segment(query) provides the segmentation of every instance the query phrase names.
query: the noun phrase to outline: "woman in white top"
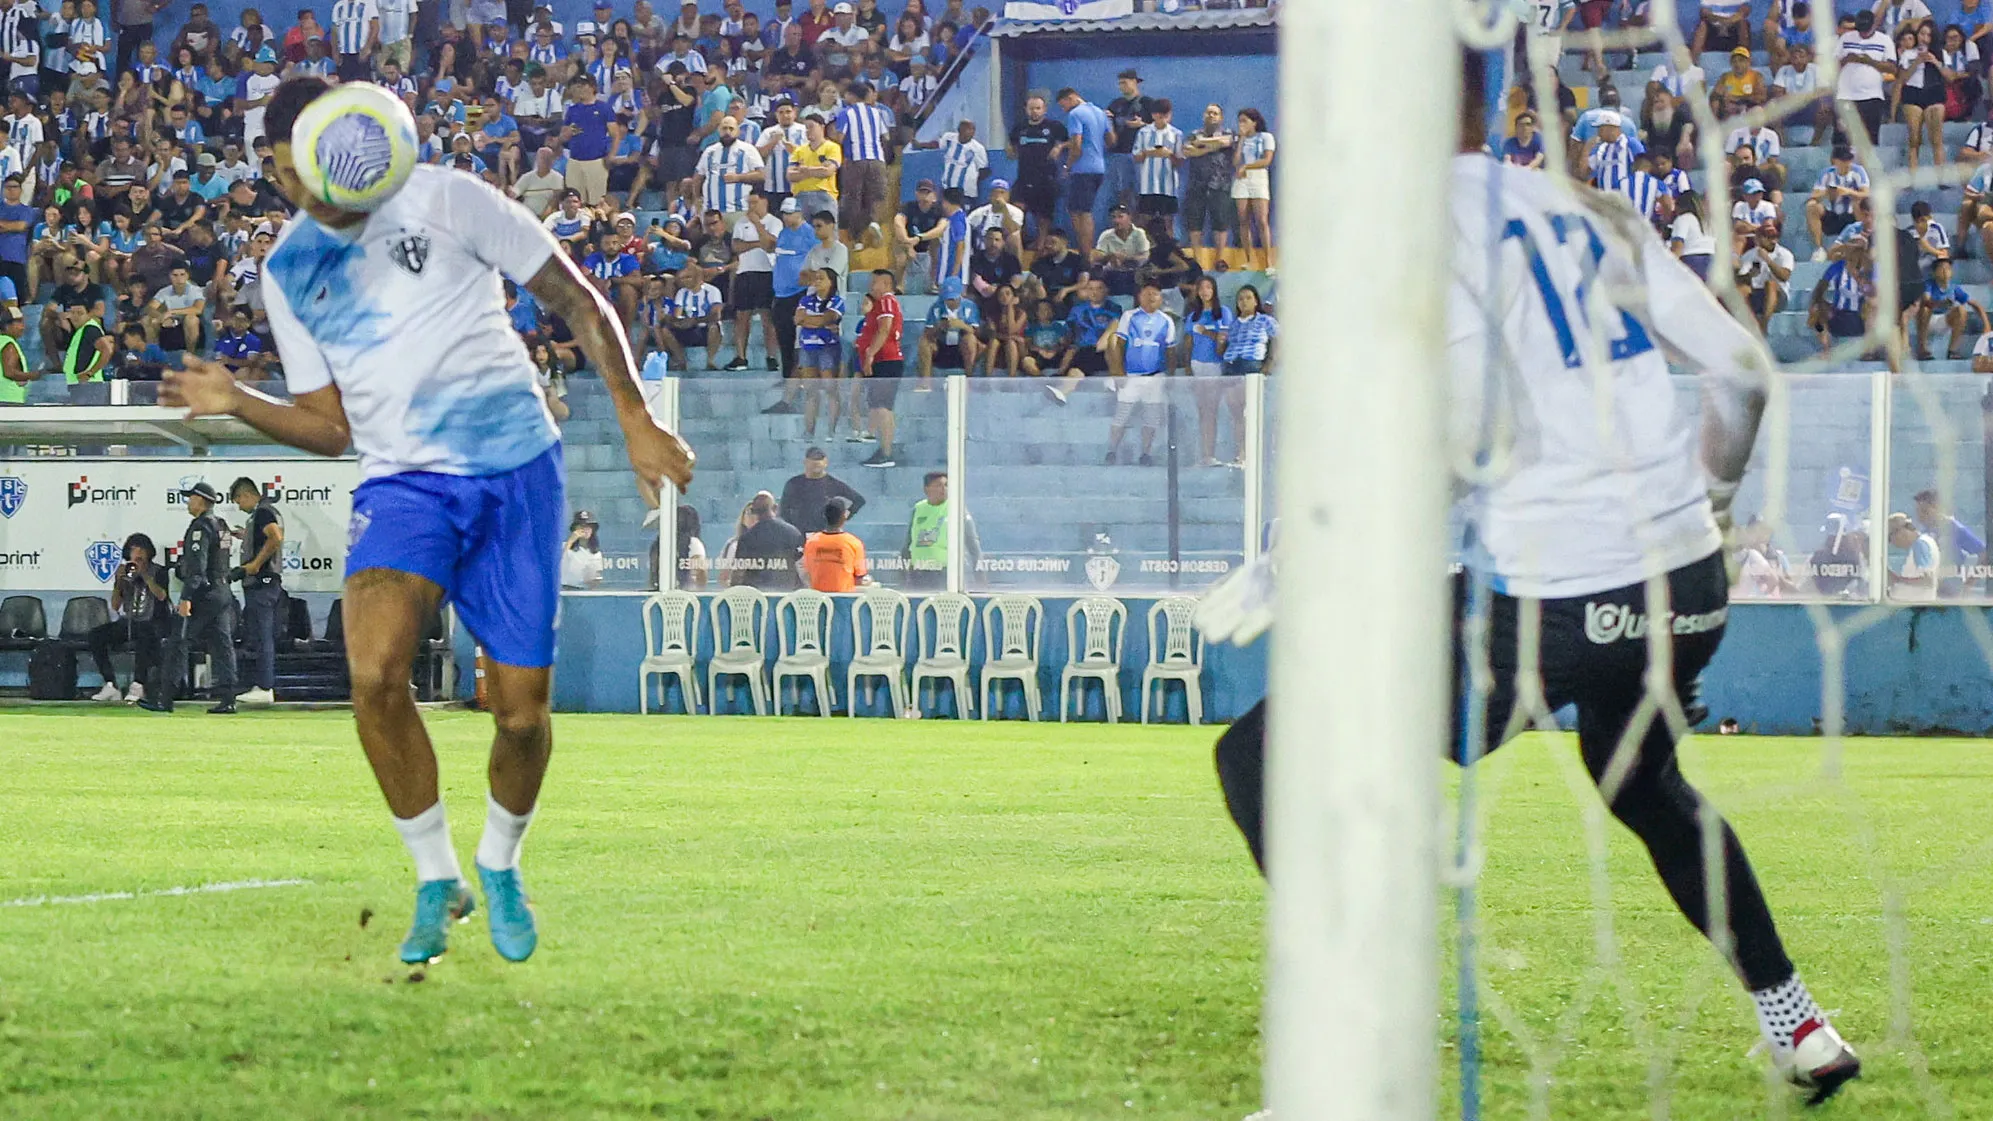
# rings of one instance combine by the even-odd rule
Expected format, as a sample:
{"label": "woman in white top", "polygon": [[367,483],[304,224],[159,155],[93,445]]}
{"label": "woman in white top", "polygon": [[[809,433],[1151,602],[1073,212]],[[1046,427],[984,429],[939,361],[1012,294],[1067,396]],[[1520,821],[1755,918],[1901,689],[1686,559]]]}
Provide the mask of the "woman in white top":
{"label": "woman in white top", "polygon": [[1941,40],[1942,48],[1939,52],[1939,66],[1947,87],[1946,118],[1952,118],[1951,108],[1955,103],[1961,111],[1957,119],[1965,119],[1973,114],[1982,91],[1980,51],[1978,45],[1967,38],[1965,30],[1956,23],[1943,29]]}
{"label": "woman in white top", "polygon": [[1947,160],[1942,133],[1946,112],[1945,102],[1946,80],[1934,42],[1936,24],[1926,18],[1914,28],[1907,28],[1897,36],[1899,75],[1895,92],[1908,133],[1907,164],[1912,171],[1918,167],[1924,139],[1928,137],[1935,164],[1943,165]]}
{"label": "woman in white top", "polygon": [[1701,199],[1698,193],[1692,190],[1683,192],[1675,199],[1676,216],[1669,230],[1670,245],[1673,253],[1699,277],[1707,280],[1714,249],[1714,238],[1705,231]]}
{"label": "woman in white top", "polygon": [[561,564],[561,584],[564,589],[590,590],[599,587],[603,581],[604,560],[599,543],[599,522],[589,511],[576,511],[570,525],[570,535],[563,552]]}
{"label": "woman in white top", "polygon": [[1234,145],[1235,175],[1231,193],[1237,208],[1239,247],[1247,255],[1249,268],[1253,265],[1251,250],[1253,234],[1257,231],[1260,247],[1264,255],[1260,268],[1271,268],[1273,264],[1270,216],[1270,168],[1276,148],[1274,135],[1267,130],[1263,114],[1254,107],[1239,110],[1237,139]]}

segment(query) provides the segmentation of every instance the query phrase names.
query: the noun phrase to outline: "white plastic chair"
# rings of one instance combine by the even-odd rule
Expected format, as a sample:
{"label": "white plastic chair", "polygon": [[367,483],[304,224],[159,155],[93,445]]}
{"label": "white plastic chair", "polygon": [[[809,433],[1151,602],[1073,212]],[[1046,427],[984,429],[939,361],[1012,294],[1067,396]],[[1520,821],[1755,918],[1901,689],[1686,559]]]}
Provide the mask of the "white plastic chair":
{"label": "white plastic chair", "polygon": [[1000,697],[993,697],[996,683],[1006,681],[1018,682],[1023,690],[1028,720],[1039,721],[1042,704],[1039,683],[1039,655],[1042,643],[1043,608],[1037,597],[1021,594],[994,595],[986,601],[983,611],[983,629],[988,650],[982,673],[982,719],[987,721],[1002,708]]}
{"label": "white plastic chair", "polygon": [[[947,680],[953,684],[958,718],[972,718],[975,700],[972,690],[969,661],[976,618],[974,602],[963,593],[939,593],[924,599],[917,610],[919,643],[912,678],[916,705],[920,703],[922,682]],[[934,702],[938,708],[938,684],[934,690]]]}
{"label": "white plastic chair", "polygon": [[[828,647],[832,610],[832,598],[821,591],[803,589],[785,595],[775,606],[778,635],[778,651],[773,673],[775,715],[785,715],[785,680],[793,678],[810,680],[815,686],[817,715],[829,718],[834,700],[830,685],[830,663]],[[800,716],[802,693],[800,679],[796,686],[796,707]]]}
{"label": "white plastic chair", "polygon": [[1193,622],[1198,600],[1192,597],[1176,596],[1158,600],[1150,609],[1147,620],[1150,658],[1143,676],[1142,723],[1150,724],[1151,700],[1153,694],[1159,721],[1166,704],[1169,683],[1173,681],[1183,684],[1189,724],[1201,724],[1201,678],[1204,641]]}
{"label": "white plastic chair", "polygon": [[[746,677],[755,715],[766,715],[768,705],[768,690],[765,675],[765,639],[767,603],[764,593],[759,588],[743,585],[733,587],[714,598],[710,619],[714,652],[708,666],[709,711],[718,715],[722,696],[717,683],[720,677]],[[723,635],[722,613],[726,616]]]}
{"label": "white plastic chair", "polygon": [[669,681],[674,678],[680,683],[686,714],[696,713],[700,704],[695,663],[695,648],[702,608],[699,598],[689,592],[674,590],[650,595],[642,607],[646,655],[640,664],[640,713],[647,713],[651,678],[656,677],[660,710],[664,709],[668,701]]}
{"label": "white plastic chair", "polygon": [[1067,614],[1068,660],[1062,675],[1059,701],[1061,722],[1067,722],[1072,684],[1080,683],[1079,704],[1084,713],[1085,681],[1094,680],[1102,684],[1107,722],[1116,724],[1122,715],[1119,681],[1122,646],[1126,623],[1126,606],[1120,601],[1109,597],[1087,596],[1074,601]]}
{"label": "white plastic chair", "polygon": [[[905,636],[913,614],[908,598],[896,589],[874,586],[863,591],[854,603],[852,621],[854,651],[848,670],[846,696],[849,716],[857,718],[860,706],[859,680],[885,679],[893,717],[897,718],[907,710]],[[870,683],[863,700],[869,705],[876,696],[877,683]]]}

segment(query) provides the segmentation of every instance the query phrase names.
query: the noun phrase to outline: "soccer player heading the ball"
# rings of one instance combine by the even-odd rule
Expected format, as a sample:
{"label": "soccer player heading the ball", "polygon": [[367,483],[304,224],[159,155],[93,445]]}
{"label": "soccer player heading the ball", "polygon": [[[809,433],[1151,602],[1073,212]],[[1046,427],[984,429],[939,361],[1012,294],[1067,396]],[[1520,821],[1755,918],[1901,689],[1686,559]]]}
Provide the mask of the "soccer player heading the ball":
{"label": "soccer player heading the ball", "polygon": [[[1461,499],[1474,546],[1466,566],[1491,582],[1487,651],[1492,679],[1485,705],[1486,751],[1512,736],[1522,670],[1538,667],[1548,711],[1575,704],[1581,757],[1614,815],[1643,841],[1666,888],[1686,917],[1725,953],[1755,1002],[1760,1027],[1781,1072],[1820,1102],[1860,1073],[1860,1063],[1798,978],[1739,839],[1680,772],[1666,703],[1646,707],[1650,626],[1670,645],[1674,700],[1693,708],[1696,680],[1718,648],[1728,608],[1722,539],[1763,411],[1772,361],[1764,350],[1667,251],[1623,196],[1589,190],[1561,177],[1502,163],[1484,153],[1481,59],[1464,61],[1461,138],[1449,175],[1455,268],[1448,297],[1450,425],[1457,463],[1490,449],[1501,471]],[[1228,809],[1261,860],[1265,700],[1223,734],[1216,754]],[[1209,640],[1247,642],[1270,624],[1274,605],[1272,569],[1265,563],[1241,571],[1206,597],[1197,621]],[[1702,371],[1704,405],[1699,424],[1678,414],[1662,341]],[[1455,582],[1455,677],[1465,658],[1467,577]],[[1483,416],[1508,418],[1493,450],[1479,433]],[[1716,863],[1724,899],[1713,917],[1706,868]],[[1703,814],[1721,851],[1705,860]],[[1541,634],[1525,654],[1520,630]],[[1649,580],[1666,588],[1666,598],[1649,598]],[[1540,618],[1540,628],[1518,625],[1526,613]]]}
{"label": "soccer player heading the ball", "polygon": [[436,757],[408,688],[417,638],[446,599],[490,657],[489,706],[495,719],[486,825],[475,855],[494,945],[507,960],[525,960],[536,946],[536,931],[517,863],[551,752],[550,685],[566,514],[561,447],[529,357],[503,306],[501,276],[513,280],[565,321],[612,395],[639,488],[653,501],[662,482],[685,488],[694,469],[692,451],[648,413],[634,379],[630,347],[618,318],[531,214],[475,177],[423,165],[370,212],[335,208],[301,183],[291,149],[295,124],[328,83],[305,76],[288,80],[271,97],[264,126],[274,145],[277,186],[301,212],[283,229],[264,265],[266,307],[294,400],[279,402],[240,384],[219,364],[193,358],[163,381],[162,400],[195,416],[234,415],[280,442],[328,457],[356,449],[365,481],[354,493],[344,585],[346,640],[358,736],[417,871],[414,921],[399,954],[406,963],[429,961],[446,951],[448,924],[474,910],[440,802]]}

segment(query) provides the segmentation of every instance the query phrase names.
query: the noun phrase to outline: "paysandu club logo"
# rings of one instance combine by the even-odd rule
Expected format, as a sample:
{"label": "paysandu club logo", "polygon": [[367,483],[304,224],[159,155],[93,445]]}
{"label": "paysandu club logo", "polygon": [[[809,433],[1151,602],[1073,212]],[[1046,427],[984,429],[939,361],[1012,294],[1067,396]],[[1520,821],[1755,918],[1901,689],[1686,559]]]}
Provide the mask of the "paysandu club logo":
{"label": "paysandu club logo", "polygon": [[72,508],[84,504],[107,505],[130,505],[136,502],[139,488],[135,485],[127,486],[92,486],[88,476],[82,476],[67,485],[67,505]]}
{"label": "paysandu club logo", "polygon": [[27,482],[17,476],[5,475],[0,477],[0,516],[10,520],[24,505],[29,489]]}
{"label": "paysandu club logo", "polygon": [[111,540],[97,540],[85,546],[84,555],[87,566],[100,583],[109,583],[122,559],[120,549],[117,543]]}

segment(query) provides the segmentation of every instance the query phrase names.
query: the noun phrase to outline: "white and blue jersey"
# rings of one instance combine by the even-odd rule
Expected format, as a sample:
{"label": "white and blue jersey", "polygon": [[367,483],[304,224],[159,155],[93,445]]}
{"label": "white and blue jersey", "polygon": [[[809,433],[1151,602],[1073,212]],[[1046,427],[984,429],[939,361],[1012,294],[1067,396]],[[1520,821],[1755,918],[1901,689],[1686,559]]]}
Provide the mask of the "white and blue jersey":
{"label": "white and blue jersey", "polygon": [[1659,200],[1662,195],[1661,180],[1646,172],[1636,170],[1628,177],[1624,190],[1636,209],[1645,218],[1651,221],[1656,215]]}
{"label": "white and blue jersey", "polygon": [[738,139],[727,147],[716,143],[701,152],[695,169],[703,182],[702,202],[705,209],[728,213],[745,211],[754,186],[750,181],[728,182],[722,177],[731,174],[740,174],[763,170],[764,166],[759,153],[750,143]]}
{"label": "white and blue jersey", "polygon": [[[1822,174],[1816,185],[1822,189],[1837,187],[1845,190],[1864,191],[1870,189],[1870,179],[1865,169],[1860,164],[1850,164],[1850,171],[1844,175],[1830,165]],[[1839,214],[1854,214],[1856,201],[1853,197],[1842,195],[1826,201],[1826,207],[1829,212]]]}
{"label": "white and blue jersey", "polygon": [[641,269],[641,263],[634,255],[626,253],[610,256],[597,251],[586,256],[582,268],[593,277],[603,280],[613,280],[639,273]]}
{"label": "white and blue jersey", "polygon": [[1946,314],[1954,307],[1965,307],[1971,303],[1971,298],[1963,287],[1955,283],[1944,287],[1934,279],[1925,281],[1923,292],[1923,300],[1934,314]]}
{"label": "white and blue jersey", "polygon": [[373,0],[337,0],[330,7],[330,17],[337,52],[342,55],[356,55],[368,50],[370,23],[379,17]]}
{"label": "white and blue jersey", "polygon": [[1128,376],[1148,376],[1161,373],[1166,367],[1168,350],[1176,343],[1176,321],[1164,311],[1149,312],[1135,307],[1122,315],[1115,332],[1123,347],[1123,369]]}
{"label": "white and blue jersey", "polygon": [[1602,190],[1624,193],[1631,174],[1633,159],[1645,150],[1641,143],[1626,134],[1613,141],[1600,143],[1592,152],[1588,161],[1593,174],[1593,185]]}
{"label": "white and blue jersey", "polygon": [[302,395],[337,384],[364,475],[370,478],[415,471],[468,476],[499,474],[520,467],[543,453],[560,438],[537,384],[534,367],[504,307],[501,277],[526,284],[558,249],[552,236],[526,211],[477,178],[419,165],[404,188],[356,229],[332,231],[304,214],[287,223],[264,264],[264,300],[291,391]]}
{"label": "white and blue jersey", "polygon": [[941,138],[940,148],[943,164],[942,187],[959,189],[966,198],[977,197],[981,173],[988,165],[987,149],[980,142],[972,139],[965,143],[957,135],[951,134]]}
{"label": "white and blue jersey", "polygon": [[833,119],[834,127],[842,133],[841,146],[848,161],[868,160],[884,162],[892,123],[892,114],[879,106],[863,103],[852,104],[848,103],[837,111]]}
{"label": "white and blue jersey", "polygon": [[943,219],[944,233],[940,241],[940,254],[938,258],[937,273],[938,281],[953,277],[967,283],[969,272],[969,263],[974,251],[966,211],[958,209],[956,213]]}
{"label": "white and blue jersey", "polygon": [[841,295],[834,293],[828,297],[821,297],[813,290],[799,300],[798,312],[812,315],[829,315],[833,317],[830,323],[824,326],[798,327],[797,344],[807,347],[837,347],[840,343],[840,327],[845,309],[845,304]]}
{"label": "white and blue jersey", "polygon": [[1869,285],[1867,277],[1847,267],[1845,261],[1833,261],[1826,269],[1822,279],[1827,283],[1826,296],[1832,308],[1837,311],[1860,312],[1867,301]]}
{"label": "white and blue jersey", "polygon": [[415,574],[436,584],[489,655],[502,664],[536,668],[552,665],[566,504],[559,436],[528,353],[503,303],[503,277],[525,285],[558,249],[552,238],[530,214],[480,179],[419,165],[401,191],[357,227],[335,231],[302,214],[287,224],[265,262],[262,295],[291,390],[299,395],[337,386],[365,480],[354,492],[345,572],[382,568]]}
{"label": "white and blue jersey", "polygon": [[1178,159],[1183,155],[1183,132],[1173,125],[1160,126],[1149,124],[1138,130],[1132,150],[1137,153],[1165,149],[1173,153],[1172,157],[1152,156],[1138,159],[1138,195],[1175,196],[1179,194],[1181,177]]}
{"label": "white and blue jersey", "polygon": [[674,294],[671,305],[673,315],[680,319],[702,322],[722,305],[722,295],[717,287],[709,283],[696,287],[682,287]]}
{"label": "white and blue jersey", "polygon": [[766,171],[763,190],[770,195],[785,195],[790,193],[789,173],[790,161],[789,146],[802,146],[808,144],[806,127],[798,122],[784,126],[779,124],[769,124],[762,134],[762,141],[770,144],[763,160]]}
{"label": "white and blue jersey", "polygon": [[1673,198],[1693,188],[1687,173],[1679,168],[1673,168],[1665,175],[1655,177],[1660,191],[1668,197]]}

